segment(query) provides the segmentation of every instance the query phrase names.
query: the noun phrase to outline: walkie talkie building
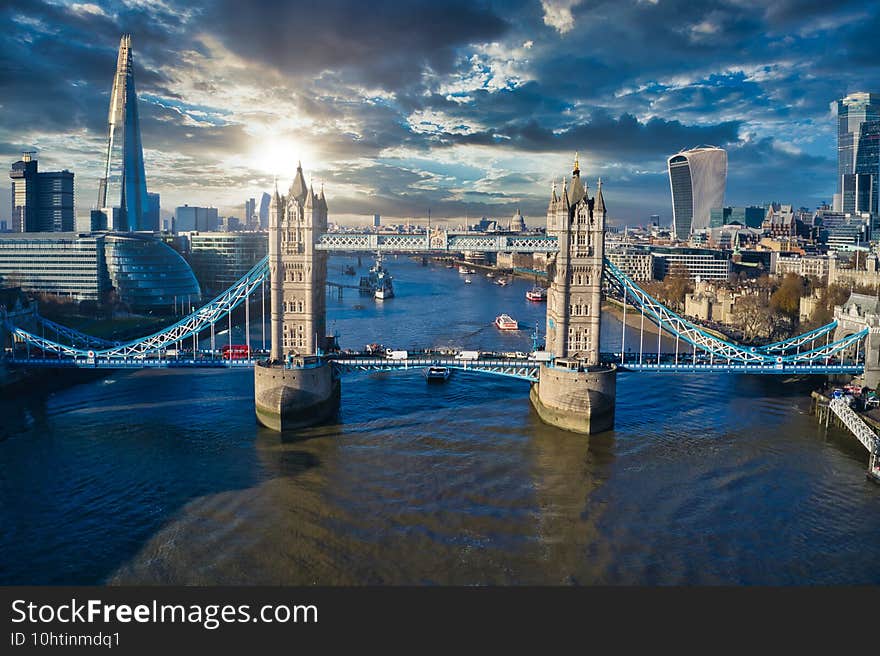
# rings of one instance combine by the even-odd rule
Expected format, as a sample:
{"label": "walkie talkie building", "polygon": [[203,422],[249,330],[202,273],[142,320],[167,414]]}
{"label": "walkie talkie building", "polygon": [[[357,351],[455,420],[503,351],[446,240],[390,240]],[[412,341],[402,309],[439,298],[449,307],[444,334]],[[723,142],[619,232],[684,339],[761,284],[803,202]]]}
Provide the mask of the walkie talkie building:
{"label": "walkie talkie building", "polygon": [[120,43],[116,71],[112,87],[108,117],[108,134],[104,174],[99,183],[98,208],[120,207],[118,213],[108,212],[108,217],[113,216],[113,222],[106,227],[118,231],[154,230],[153,226],[148,225],[149,201],[147,191],[133,68],[133,63],[130,34],[123,34]]}
{"label": "walkie talkie building", "polygon": [[686,240],[693,231],[709,227],[711,210],[715,208],[723,207],[727,170],[727,152],[719,147],[702,147],[683,151],[668,158],[668,165],[673,211],[673,227],[676,238]]}

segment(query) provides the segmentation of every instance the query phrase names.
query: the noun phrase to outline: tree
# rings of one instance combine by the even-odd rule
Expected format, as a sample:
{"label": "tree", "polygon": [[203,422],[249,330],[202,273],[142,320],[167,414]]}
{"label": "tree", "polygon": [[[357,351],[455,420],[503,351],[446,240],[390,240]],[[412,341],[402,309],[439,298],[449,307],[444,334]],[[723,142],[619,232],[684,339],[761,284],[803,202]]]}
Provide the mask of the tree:
{"label": "tree", "polygon": [[781,285],[774,291],[770,297],[770,307],[773,311],[781,313],[790,320],[792,324],[796,323],[799,317],[800,307],[800,301],[804,287],[802,280],[797,274],[791,273],[785,275]]}
{"label": "tree", "polygon": [[733,314],[738,326],[742,330],[745,340],[750,341],[760,338],[769,336],[773,328],[772,314],[767,303],[762,295],[757,293],[743,295],[736,300]]}

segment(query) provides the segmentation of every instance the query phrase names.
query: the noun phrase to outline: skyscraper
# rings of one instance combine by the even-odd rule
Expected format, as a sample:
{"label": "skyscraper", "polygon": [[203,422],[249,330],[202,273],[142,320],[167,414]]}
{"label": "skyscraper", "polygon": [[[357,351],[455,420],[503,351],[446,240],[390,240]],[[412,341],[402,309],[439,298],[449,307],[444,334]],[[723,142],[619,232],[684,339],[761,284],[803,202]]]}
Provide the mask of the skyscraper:
{"label": "skyscraper", "polygon": [[869,212],[876,217],[878,213],[878,186],[880,182],[880,95],[863,92],[850,94],[837,101],[838,127],[838,192],[834,200],[834,210],[844,212]]}
{"label": "skyscraper", "polygon": [[118,223],[108,227],[121,231],[153,230],[152,226],[147,225],[149,209],[135,87],[130,34],[124,34],[120,42],[116,72],[112,87],[108,117],[108,136],[104,175],[99,182],[98,209],[114,206],[119,206]]}
{"label": "skyscraper", "polygon": [[149,200],[149,206],[147,211],[145,214],[145,230],[156,232],[160,231],[160,194],[156,193],[148,192],[147,196]]}
{"label": "skyscraper", "polygon": [[265,192],[262,194],[259,212],[259,225],[260,229],[268,229],[269,213],[269,209],[271,200],[271,196]]}
{"label": "skyscraper", "polygon": [[682,151],[668,158],[668,170],[672,197],[673,215],[673,231],[678,239],[686,240],[694,230],[709,228],[711,208],[723,207],[727,170],[727,152],[719,147],[700,147]]}
{"label": "skyscraper", "polygon": [[33,152],[24,152],[21,159],[13,164],[9,174],[12,181],[12,232],[68,232],[75,230],[74,209],[74,174],[66,170],[54,172],[38,172],[38,162],[33,157]]}
{"label": "skyscraper", "polygon": [[241,223],[249,229],[254,229],[254,220],[256,216],[256,202],[254,198],[250,198],[245,201],[245,207],[244,216]]}

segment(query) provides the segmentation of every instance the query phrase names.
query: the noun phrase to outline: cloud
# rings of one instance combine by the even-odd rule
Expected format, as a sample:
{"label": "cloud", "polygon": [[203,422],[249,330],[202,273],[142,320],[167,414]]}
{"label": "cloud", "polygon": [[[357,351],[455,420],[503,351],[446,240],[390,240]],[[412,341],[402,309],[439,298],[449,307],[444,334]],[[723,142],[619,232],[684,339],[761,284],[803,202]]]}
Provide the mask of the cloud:
{"label": "cloud", "polygon": [[[86,2],[33,1],[0,4],[0,20],[11,26],[0,48],[0,154],[10,165],[24,148],[38,148],[41,169],[68,168],[76,172],[76,205],[83,214],[97,195],[110,89],[120,33],[132,32],[149,188],[161,192],[164,206],[207,203],[238,213],[242,200],[270,187],[273,176],[289,177],[299,158],[316,182],[325,181],[332,211],[348,214],[416,215],[431,207],[433,216],[509,215],[519,204],[530,217],[544,212],[550,181],[566,173],[576,149],[590,178],[602,175],[612,217],[625,221],[667,211],[669,195],[664,163],[670,152],[704,143],[725,146],[730,154],[730,197],[747,204],[769,199],[811,204],[835,191],[835,123],[828,103],[855,90],[880,91],[877,3],[787,0],[766,4],[737,0],[592,1],[588,4],[564,0],[394,1],[325,0],[320,6],[305,1],[255,0],[244,10],[233,0]],[[0,203],[0,218],[8,218],[9,203]]]}
{"label": "cloud", "polygon": [[543,12],[543,20],[544,24],[553,28],[560,34],[565,34],[571,31],[575,25],[575,20],[571,10],[575,7],[580,4],[581,0],[541,0]]}

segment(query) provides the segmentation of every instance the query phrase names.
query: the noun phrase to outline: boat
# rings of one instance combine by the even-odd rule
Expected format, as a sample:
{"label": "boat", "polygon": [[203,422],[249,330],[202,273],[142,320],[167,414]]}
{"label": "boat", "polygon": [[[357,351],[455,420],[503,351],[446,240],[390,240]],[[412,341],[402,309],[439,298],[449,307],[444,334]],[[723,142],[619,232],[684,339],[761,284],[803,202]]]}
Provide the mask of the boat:
{"label": "boat", "polygon": [[377,257],[376,263],[369,270],[369,274],[360,278],[359,289],[360,293],[373,296],[378,300],[390,299],[394,296],[393,279],[389,271],[382,266],[381,257]]}
{"label": "boat", "polygon": [[391,299],[394,295],[394,291],[392,282],[392,278],[388,272],[383,269],[377,273],[378,284],[374,292],[374,297],[379,300]]}
{"label": "boat", "polygon": [[547,292],[545,288],[538,286],[536,286],[531,289],[527,291],[525,295],[527,300],[532,301],[538,302],[542,302],[546,301],[547,297]]}
{"label": "boat", "polygon": [[452,264],[447,264],[445,268],[450,269],[454,268],[454,265]]}
{"label": "boat", "polygon": [[495,318],[495,325],[501,330],[519,330],[518,322],[509,315],[507,314],[502,314]]}
{"label": "boat", "polygon": [[474,269],[468,269],[467,273],[470,274],[475,274],[476,272],[476,270]]}
{"label": "boat", "polygon": [[489,271],[486,275],[487,278],[494,278],[494,273],[490,272]]}
{"label": "boat", "polygon": [[465,267],[460,265],[458,268],[458,272],[462,274],[466,274],[468,273],[468,269]]}
{"label": "boat", "polygon": [[505,278],[498,278],[500,279],[496,280],[496,284],[500,286],[505,286],[508,284],[508,280]]}
{"label": "boat", "polygon": [[450,377],[451,371],[449,367],[443,366],[432,366],[425,369],[424,372],[425,377],[428,382],[441,382],[446,381]]}
{"label": "boat", "polygon": [[464,281],[467,284],[471,284],[472,282],[470,278],[468,277],[469,278],[465,278]]}

